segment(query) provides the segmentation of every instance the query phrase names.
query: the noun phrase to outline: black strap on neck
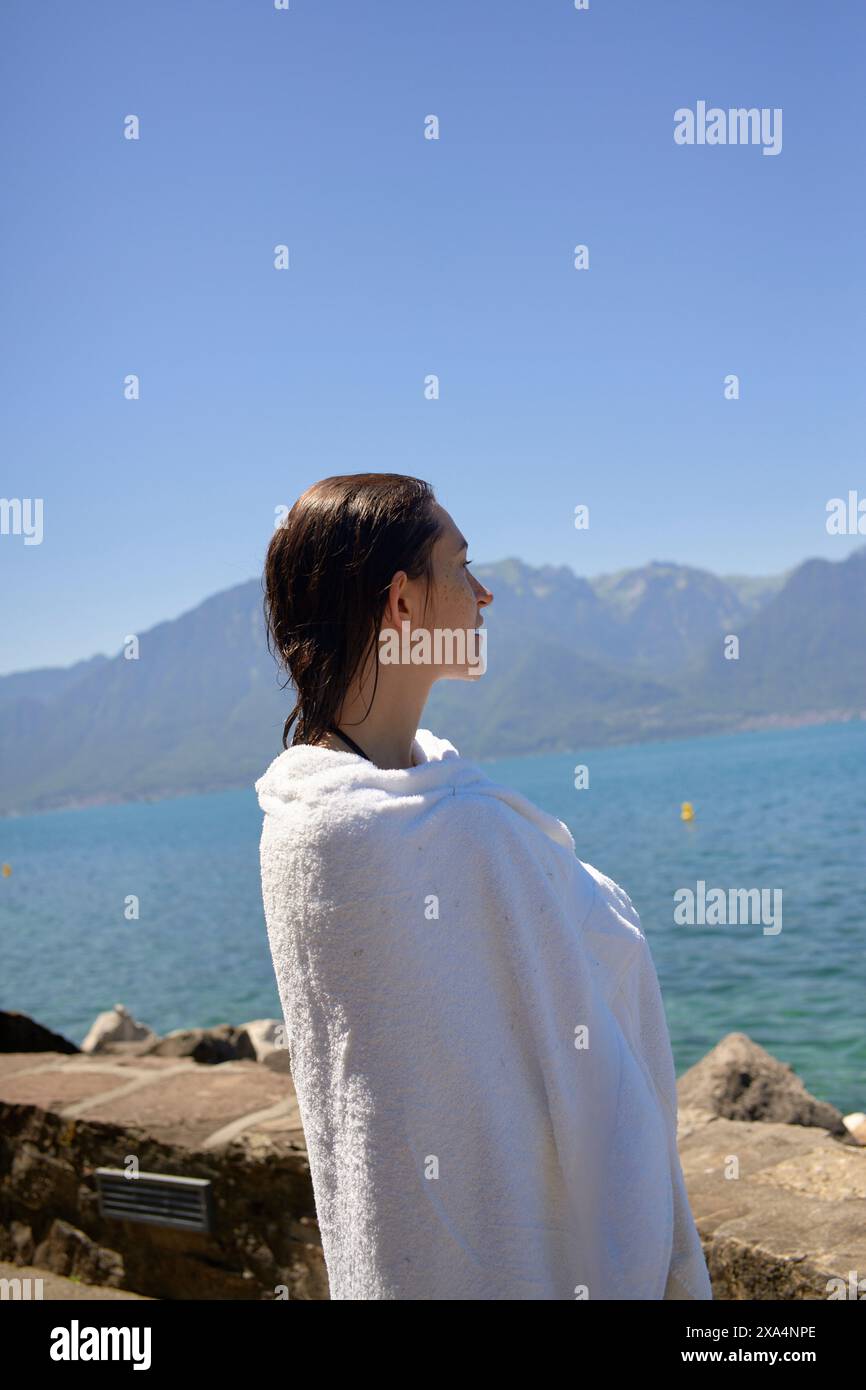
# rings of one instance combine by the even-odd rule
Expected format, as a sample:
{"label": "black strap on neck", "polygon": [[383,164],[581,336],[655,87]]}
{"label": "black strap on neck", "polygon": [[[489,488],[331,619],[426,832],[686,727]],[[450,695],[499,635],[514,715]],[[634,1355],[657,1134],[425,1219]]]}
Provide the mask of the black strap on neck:
{"label": "black strap on neck", "polygon": [[336,735],[346,743],[352,750],[363,758],[372,762],[368,755],[350,737],[346,735],[334,725],[330,727],[330,732]]}

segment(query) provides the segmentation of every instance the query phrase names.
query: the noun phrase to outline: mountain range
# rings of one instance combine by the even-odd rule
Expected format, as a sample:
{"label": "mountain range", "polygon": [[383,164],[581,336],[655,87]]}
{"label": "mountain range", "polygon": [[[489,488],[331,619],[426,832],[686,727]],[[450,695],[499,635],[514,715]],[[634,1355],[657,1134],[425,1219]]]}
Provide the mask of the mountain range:
{"label": "mountain range", "polygon": [[[604,744],[720,732],[779,723],[866,717],[866,545],[839,562],[810,559],[784,574],[765,578],[722,576],[664,561],[588,580],[565,566],[532,567],[514,558],[472,568],[495,596],[483,619],[488,632],[486,673],[477,681],[439,681],[433,688],[421,722],[473,758],[584,748]],[[215,595],[176,619],[161,623],[139,636],[139,660],[99,655],[65,668],[45,668],[0,676],[0,815],[250,786],[282,748],[282,727],[292,699],[265,643],[261,580],[255,578]],[[725,658],[725,637],[738,637],[739,656]]]}

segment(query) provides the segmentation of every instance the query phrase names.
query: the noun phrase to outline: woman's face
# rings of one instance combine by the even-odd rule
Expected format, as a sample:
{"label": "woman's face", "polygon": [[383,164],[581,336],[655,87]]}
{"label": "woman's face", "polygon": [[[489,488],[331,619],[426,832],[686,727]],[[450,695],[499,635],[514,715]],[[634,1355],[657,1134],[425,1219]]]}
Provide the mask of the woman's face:
{"label": "woman's face", "polygon": [[[435,511],[443,529],[432,549],[433,580],[430,592],[430,606],[422,625],[430,630],[434,639],[432,664],[440,676],[462,678],[477,676],[483,671],[486,636],[476,630],[483,625],[482,609],[492,602],[493,594],[472,575],[468,566],[467,542],[448,513],[436,503]],[[440,644],[437,651],[436,636],[438,629]],[[462,643],[457,639],[456,633],[462,633]],[[450,640],[447,635],[449,631],[456,635]]]}

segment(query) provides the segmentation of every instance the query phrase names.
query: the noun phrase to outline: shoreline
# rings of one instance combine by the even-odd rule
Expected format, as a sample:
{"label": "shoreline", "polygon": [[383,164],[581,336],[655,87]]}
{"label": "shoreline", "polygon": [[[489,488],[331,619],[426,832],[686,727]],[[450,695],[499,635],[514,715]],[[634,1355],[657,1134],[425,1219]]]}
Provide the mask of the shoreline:
{"label": "shoreline", "polygon": [[[601,742],[583,744],[582,749],[600,749],[634,747],[725,736],[730,737],[751,732],[783,732],[795,729],[866,722],[866,708],[827,711],[807,711],[792,715],[776,714],[745,716],[738,722],[692,733],[663,731],[636,739],[609,738]],[[263,766],[250,783],[236,782],[199,789],[169,787],[158,791],[122,796],[110,793],[71,798],[44,806],[0,810],[0,821],[12,820],[101,807],[148,804],[199,796],[211,796],[225,792],[254,790],[254,781],[265,771]],[[572,747],[553,747],[522,752],[507,752],[477,757],[467,755],[467,760],[478,764],[543,756],[576,754],[577,750]]]}

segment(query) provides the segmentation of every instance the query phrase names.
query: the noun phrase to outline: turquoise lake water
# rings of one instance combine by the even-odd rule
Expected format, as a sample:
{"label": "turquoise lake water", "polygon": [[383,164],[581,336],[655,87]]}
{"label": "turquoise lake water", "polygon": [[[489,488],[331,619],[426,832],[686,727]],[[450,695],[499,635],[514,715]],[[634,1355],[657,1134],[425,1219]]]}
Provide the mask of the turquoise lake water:
{"label": "turquoise lake water", "polygon": [[[594,864],[625,887],[640,913],[661,981],[678,1075],[730,1031],[742,1031],[794,1068],[811,1091],[844,1111],[866,1110],[866,722],[497,760],[483,764],[488,774],[516,788],[570,825],[580,858]],[[12,876],[0,879],[0,1007],[19,1010],[80,1043],[97,1013],[120,1001],[156,1031],[281,1015],[261,905],[258,853],[262,814],[253,789],[0,820],[0,861],[12,865]],[[782,930],[766,935],[760,924],[684,926],[674,922],[674,893],[702,881],[710,887],[782,889]],[[140,920],[124,919],[125,898],[132,893],[140,899]],[[574,790],[574,768],[579,762],[589,767],[589,788]],[[695,821],[680,820],[684,800],[695,805]]]}

